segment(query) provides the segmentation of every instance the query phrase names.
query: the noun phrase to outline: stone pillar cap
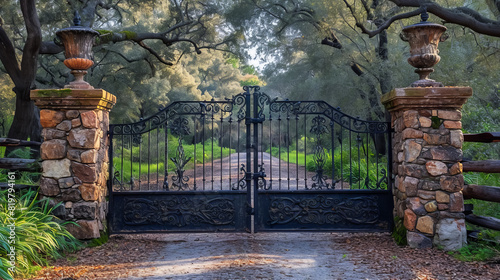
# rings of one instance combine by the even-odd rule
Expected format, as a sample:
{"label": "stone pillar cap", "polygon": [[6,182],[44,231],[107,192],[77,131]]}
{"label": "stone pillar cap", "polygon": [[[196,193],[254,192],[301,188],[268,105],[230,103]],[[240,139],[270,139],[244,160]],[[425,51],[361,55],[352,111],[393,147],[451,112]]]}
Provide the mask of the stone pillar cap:
{"label": "stone pillar cap", "polygon": [[415,87],[411,87],[407,88],[397,88],[388,93],[383,95],[381,99],[383,105],[390,111],[395,111],[403,109],[434,109],[451,108],[460,109],[472,95],[472,88],[468,87],[427,87],[423,88]]}
{"label": "stone pillar cap", "polygon": [[36,90],[32,90],[30,94],[31,99],[35,102],[35,105],[41,109],[60,110],[92,110],[97,109],[109,111],[116,103],[116,96],[102,89],[40,89]]}

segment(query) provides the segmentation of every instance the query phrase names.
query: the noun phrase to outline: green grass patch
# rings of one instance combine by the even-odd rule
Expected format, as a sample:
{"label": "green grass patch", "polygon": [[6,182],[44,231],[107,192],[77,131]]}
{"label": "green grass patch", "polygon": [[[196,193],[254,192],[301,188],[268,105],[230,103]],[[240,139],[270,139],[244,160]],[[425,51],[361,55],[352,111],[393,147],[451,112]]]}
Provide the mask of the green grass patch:
{"label": "green grass patch", "polygon": [[[456,252],[451,252],[449,253],[459,260],[466,261],[484,261],[500,257],[500,231],[497,231],[481,227],[467,223],[467,230],[479,231],[477,242],[469,239],[469,244]],[[469,199],[464,201],[467,204],[473,204],[473,213],[480,216],[500,218],[500,203],[486,201],[475,199]],[[475,173],[474,172],[464,173],[465,184],[470,184],[492,186],[500,187],[500,174]]]}
{"label": "green grass patch", "polygon": [[489,260],[499,255],[500,251],[499,250],[498,245],[492,245],[482,241],[472,242],[466,246],[462,247],[459,251],[455,252],[449,252],[449,254],[459,260],[468,262],[475,261],[484,261]]}

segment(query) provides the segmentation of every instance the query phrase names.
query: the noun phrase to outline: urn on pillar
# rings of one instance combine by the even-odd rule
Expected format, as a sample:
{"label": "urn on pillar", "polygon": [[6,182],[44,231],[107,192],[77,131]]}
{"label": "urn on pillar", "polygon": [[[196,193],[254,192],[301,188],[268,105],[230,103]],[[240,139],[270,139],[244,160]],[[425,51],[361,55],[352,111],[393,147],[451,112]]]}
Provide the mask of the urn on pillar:
{"label": "urn on pillar", "polygon": [[77,11],[75,11],[74,26],[57,31],[56,34],[64,46],[66,59],[64,60],[64,64],[71,69],[71,73],[75,76],[75,81],[69,83],[65,88],[80,89],[94,89],[91,85],[83,80],[84,75],[88,73],[86,70],[92,66],[94,62],[92,60],[92,49],[95,38],[99,33],[93,29],[81,26],[81,20]]}
{"label": "urn on pillar", "polygon": [[435,70],[432,67],[440,61],[438,46],[439,42],[443,42],[448,38],[442,34],[448,29],[444,26],[439,24],[427,22],[428,16],[427,11],[421,14],[421,22],[419,23],[404,27],[400,36],[402,40],[408,42],[410,45],[410,56],[408,59],[408,63],[417,69],[414,71],[420,76],[419,80],[412,83],[410,87],[443,87],[443,84],[428,78],[429,74]]}

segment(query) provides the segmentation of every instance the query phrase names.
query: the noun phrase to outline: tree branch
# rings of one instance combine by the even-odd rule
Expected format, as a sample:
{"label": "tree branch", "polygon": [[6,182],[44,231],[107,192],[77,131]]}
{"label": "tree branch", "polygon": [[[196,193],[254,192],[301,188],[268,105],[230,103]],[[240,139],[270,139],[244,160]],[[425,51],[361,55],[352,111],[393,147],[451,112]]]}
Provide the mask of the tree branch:
{"label": "tree branch", "polygon": [[6,71],[11,78],[15,85],[16,84],[20,83],[20,78],[21,74],[18,60],[16,59],[16,55],[14,47],[10,39],[5,31],[1,25],[0,27],[0,60],[5,68]]}
{"label": "tree branch", "polygon": [[469,28],[481,34],[488,35],[496,37],[500,37],[500,21],[493,21],[472,10],[463,7],[453,8],[445,8],[437,4],[433,1],[427,0],[388,0],[400,7],[418,7],[425,6],[428,12],[433,14],[442,19],[446,22],[461,25]]}
{"label": "tree branch", "polygon": [[169,66],[171,66],[174,64],[168,61],[167,61],[163,58],[154,50],[145,44],[145,43],[141,41],[137,43],[151,54],[157,58],[160,62]]}

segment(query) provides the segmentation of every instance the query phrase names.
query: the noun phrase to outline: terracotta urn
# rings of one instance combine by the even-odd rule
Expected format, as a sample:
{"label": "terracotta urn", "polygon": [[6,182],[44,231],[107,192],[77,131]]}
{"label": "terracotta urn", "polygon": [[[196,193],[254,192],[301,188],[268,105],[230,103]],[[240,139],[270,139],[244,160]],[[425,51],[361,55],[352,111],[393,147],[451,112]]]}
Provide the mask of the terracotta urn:
{"label": "terracotta urn", "polygon": [[66,60],[64,60],[64,64],[70,69],[72,74],[75,76],[75,81],[69,83],[65,88],[82,89],[94,89],[91,85],[84,81],[83,78],[87,71],[94,63],[92,59],[92,48],[94,43],[95,37],[99,35],[99,33],[92,29],[81,26],[81,20],[78,12],[75,12],[74,22],[74,26],[56,31],[56,34],[64,46]]}
{"label": "terracotta urn", "polygon": [[428,14],[425,12],[421,15],[422,21],[419,23],[404,27],[400,36],[402,40],[408,42],[410,45],[410,56],[408,59],[408,63],[417,69],[415,71],[419,76],[419,80],[412,83],[411,87],[442,87],[443,84],[428,78],[430,74],[435,70],[432,67],[440,61],[438,46],[439,42],[444,42],[447,38],[447,36],[443,36],[444,32],[448,29],[444,26],[439,24],[427,22]]}

